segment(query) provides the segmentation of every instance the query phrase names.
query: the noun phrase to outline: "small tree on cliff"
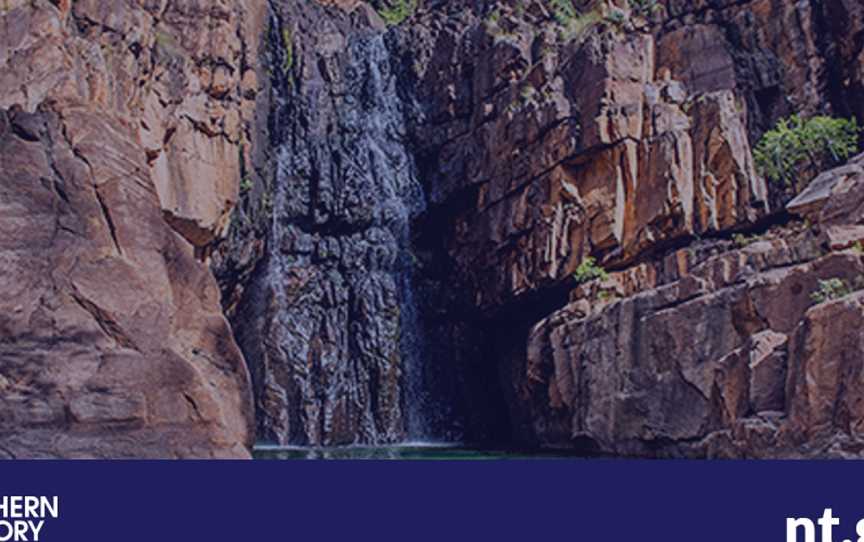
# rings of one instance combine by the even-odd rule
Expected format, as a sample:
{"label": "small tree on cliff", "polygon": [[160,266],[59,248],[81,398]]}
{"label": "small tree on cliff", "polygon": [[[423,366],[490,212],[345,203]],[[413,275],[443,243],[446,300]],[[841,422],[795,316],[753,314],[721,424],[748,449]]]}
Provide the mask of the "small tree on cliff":
{"label": "small tree on cliff", "polygon": [[801,188],[803,184],[793,182],[796,176],[803,176],[809,180],[823,170],[844,163],[857,150],[860,130],[855,119],[840,119],[824,116],[814,117],[806,121],[796,114],[791,117],[780,120],[774,128],[766,133],[755,148],[754,153],[757,168],[761,174],[770,180]]}
{"label": "small tree on cliff", "polygon": [[596,280],[607,280],[609,276],[605,269],[597,264],[596,259],[590,256],[585,258],[577,268],[574,274],[574,278],[578,285],[584,284]]}
{"label": "small tree on cliff", "polygon": [[378,7],[377,11],[388,26],[392,26],[399,25],[414,13],[417,9],[418,4],[417,0],[383,0],[376,3]]}

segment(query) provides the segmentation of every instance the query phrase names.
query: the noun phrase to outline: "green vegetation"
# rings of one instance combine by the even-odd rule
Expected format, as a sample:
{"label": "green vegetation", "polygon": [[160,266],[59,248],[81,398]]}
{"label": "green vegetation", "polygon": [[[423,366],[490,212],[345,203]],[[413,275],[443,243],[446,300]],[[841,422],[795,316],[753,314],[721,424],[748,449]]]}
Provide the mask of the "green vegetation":
{"label": "green vegetation", "polygon": [[245,176],[241,181],[240,186],[240,194],[244,194],[250,191],[253,187],[253,182],[249,176]]}
{"label": "green vegetation", "polygon": [[529,83],[525,83],[522,87],[520,91],[520,97],[524,102],[528,102],[532,100],[537,92],[534,86]]}
{"label": "green vegetation", "polygon": [[589,256],[578,266],[574,274],[574,278],[579,285],[584,284],[596,280],[606,280],[609,276],[605,269],[598,265],[597,264],[595,258]]}
{"label": "green vegetation", "polygon": [[553,16],[557,23],[563,26],[568,26],[579,14],[578,12],[570,0],[548,0],[549,6]]}
{"label": "green vegetation", "polygon": [[754,155],[758,172],[770,180],[801,188],[800,184],[793,181],[804,170],[809,170],[810,178],[825,169],[842,164],[857,150],[860,130],[855,119],[840,119],[823,116],[817,116],[806,121],[797,115],[785,119],[781,119],[774,128],[765,134],[754,150]]}
{"label": "green vegetation", "polygon": [[838,278],[818,281],[818,289],[811,294],[811,299],[817,303],[822,303],[827,301],[839,299],[852,293],[853,289],[849,286],[847,282]]}
{"label": "green vegetation", "polygon": [[601,302],[606,302],[610,301],[616,297],[614,290],[600,290],[597,294],[597,300]]}
{"label": "green vegetation", "polygon": [[499,9],[495,9],[495,10],[489,13],[486,20],[491,25],[496,25],[500,19],[501,13]]}
{"label": "green vegetation", "polygon": [[388,0],[383,7],[378,10],[379,15],[384,19],[388,26],[394,26],[399,24],[412,15],[417,10],[417,0]]}
{"label": "green vegetation", "polygon": [[557,26],[557,32],[559,37],[563,42],[582,37],[586,30],[601,20],[601,8],[599,3],[595,3],[591,8],[584,11],[579,11],[573,4],[572,0],[546,0],[547,5]]}
{"label": "green vegetation", "polygon": [[576,39],[581,41],[583,36],[587,35],[586,31],[602,20],[599,10],[595,8],[594,10],[581,14],[571,20],[563,30],[561,35],[566,39]]}
{"label": "green vegetation", "polygon": [[760,236],[754,235],[750,236],[742,234],[733,234],[733,241],[739,248],[743,248],[752,244],[760,240]]}
{"label": "green vegetation", "polygon": [[183,50],[172,35],[162,30],[157,30],[155,33],[155,43],[157,53],[166,60],[175,59],[181,59],[183,56]]}
{"label": "green vegetation", "polygon": [[282,62],[282,70],[285,75],[292,69],[294,61],[293,46],[293,40],[290,28],[284,27],[282,30],[282,37],[284,52],[284,56]]}
{"label": "green vegetation", "polygon": [[[586,30],[602,20],[602,6],[600,2],[594,2],[587,8],[581,10],[575,7],[572,0],[542,0],[551,16],[559,41],[566,42],[582,37]],[[519,27],[514,24],[502,24],[502,17],[514,17],[522,20],[526,15],[526,8],[525,3],[520,1],[511,7],[497,7],[486,15],[485,23],[489,28],[490,34],[499,39],[518,37],[513,31]]]}

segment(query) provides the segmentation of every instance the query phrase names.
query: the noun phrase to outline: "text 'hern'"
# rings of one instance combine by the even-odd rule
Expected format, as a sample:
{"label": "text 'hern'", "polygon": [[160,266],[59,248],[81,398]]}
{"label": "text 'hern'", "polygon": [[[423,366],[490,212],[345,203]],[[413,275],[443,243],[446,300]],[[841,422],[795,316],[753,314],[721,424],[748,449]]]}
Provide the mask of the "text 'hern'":
{"label": "text 'hern'", "polygon": [[15,496],[1,496],[0,501],[0,528],[0,542],[38,542],[46,518],[58,519],[59,515],[59,497]]}

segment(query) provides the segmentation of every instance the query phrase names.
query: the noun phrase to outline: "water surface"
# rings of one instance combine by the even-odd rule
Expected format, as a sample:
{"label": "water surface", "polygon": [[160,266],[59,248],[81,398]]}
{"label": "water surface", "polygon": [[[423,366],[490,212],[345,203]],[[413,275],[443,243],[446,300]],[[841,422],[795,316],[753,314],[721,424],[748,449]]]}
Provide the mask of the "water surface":
{"label": "water surface", "polygon": [[273,460],[295,460],[314,459],[337,460],[490,460],[531,459],[569,459],[581,457],[565,451],[547,450],[523,450],[499,448],[474,448],[456,444],[434,444],[419,443],[387,446],[355,446],[326,448],[314,447],[283,447],[268,445],[256,446],[253,454],[256,459]]}

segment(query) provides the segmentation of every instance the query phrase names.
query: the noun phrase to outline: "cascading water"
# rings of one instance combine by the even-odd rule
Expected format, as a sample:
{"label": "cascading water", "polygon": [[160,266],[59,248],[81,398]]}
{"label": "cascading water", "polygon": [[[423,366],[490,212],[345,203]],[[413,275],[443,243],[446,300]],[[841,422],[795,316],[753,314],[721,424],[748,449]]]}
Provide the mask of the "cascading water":
{"label": "cascading water", "polygon": [[412,156],[406,149],[405,120],[384,36],[367,28],[343,34],[328,17],[318,17],[310,42],[301,50],[291,41],[291,33],[275,15],[272,25],[274,114],[271,119],[271,131],[278,154],[272,201],[272,226],[261,287],[267,291],[261,338],[264,344],[254,376],[260,433],[264,439],[286,445],[379,444],[421,439],[429,435],[426,419],[427,394],[422,372],[423,341],[412,281],[411,222],[426,206]]}

